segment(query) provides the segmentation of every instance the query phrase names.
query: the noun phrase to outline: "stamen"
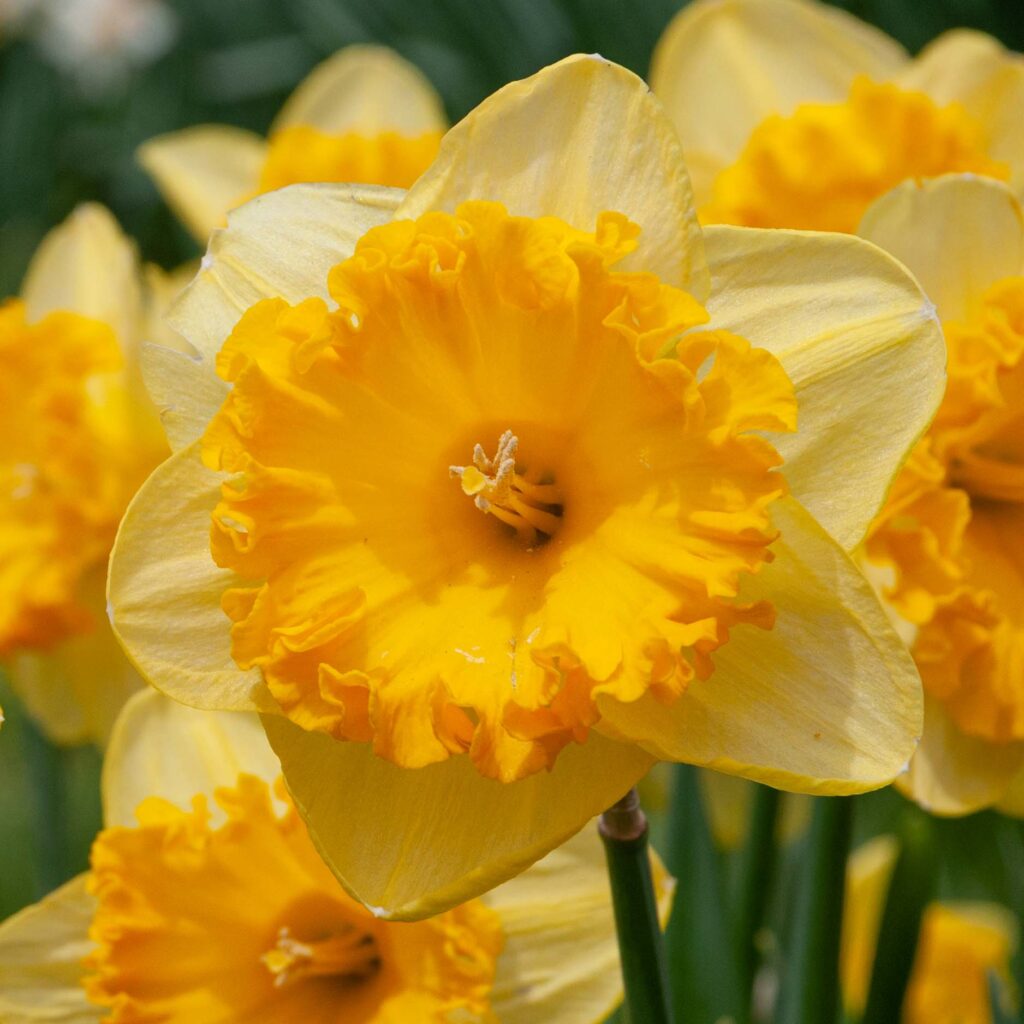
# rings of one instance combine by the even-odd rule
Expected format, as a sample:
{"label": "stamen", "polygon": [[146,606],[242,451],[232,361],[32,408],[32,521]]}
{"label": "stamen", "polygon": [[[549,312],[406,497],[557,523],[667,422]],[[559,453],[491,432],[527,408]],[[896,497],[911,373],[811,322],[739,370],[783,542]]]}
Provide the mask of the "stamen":
{"label": "stamen", "polygon": [[288,926],[280,928],[275,946],[260,958],[272,975],[275,988],[307,978],[330,976],[353,982],[365,980],[380,968],[380,956],[373,937],[352,925],[346,925],[339,932],[321,940],[303,942],[293,937]]}
{"label": "stamen", "polygon": [[474,499],[474,504],[480,511],[494,516],[514,529],[519,539],[529,548],[552,536],[561,524],[562,495],[556,484],[530,478],[529,470],[517,470],[518,437],[507,429],[500,437],[495,457],[489,459],[480,443],[474,446],[471,466],[449,466],[450,474],[460,478],[463,492]]}

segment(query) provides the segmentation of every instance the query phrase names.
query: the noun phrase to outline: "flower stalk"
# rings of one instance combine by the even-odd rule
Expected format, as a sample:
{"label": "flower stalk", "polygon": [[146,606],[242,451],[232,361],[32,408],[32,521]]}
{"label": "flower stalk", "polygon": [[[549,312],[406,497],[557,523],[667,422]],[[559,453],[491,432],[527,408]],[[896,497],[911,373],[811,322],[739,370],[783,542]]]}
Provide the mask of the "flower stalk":
{"label": "flower stalk", "polygon": [[900,852],[890,882],[879,933],[866,1008],[861,1024],[881,1024],[892,1019],[893,1010],[904,1005],[905,994],[916,956],[922,915],[927,904],[934,897],[937,865],[935,836],[928,815],[909,806],[904,812],[900,830]]}
{"label": "flower stalk", "polygon": [[626,1020],[632,1024],[672,1024],[673,1020],[661,930],[658,919],[648,851],[648,823],[640,806],[638,792],[634,788],[600,816],[599,829],[606,851],[625,992]]}
{"label": "flower stalk", "polygon": [[675,905],[666,934],[667,956],[672,984],[673,1006],[677,1021],[716,1021],[723,1018],[743,1021],[749,1001],[749,991],[741,989],[728,917],[723,911],[726,903],[722,865],[711,831],[701,792],[699,769],[689,765],[675,765],[673,773],[665,865],[677,881]]}
{"label": "flower stalk", "polygon": [[23,737],[22,746],[33,802],[35,843],[36,889],[40,898],[65,881],[68,873],[65,869],[64,842],[61,825],[66,817],[61,783],[62,765],[62,752],[43,734],[40,728],[26,714],[20,723]]}
{"label": "flower stalk", "polygon": [[738,868],[738,903],[735,915],[735,940],[737,952],[740,991],[747,994],[751,991],[758,964],[757,936],[763,922],[775,867],[776,851],[775,835],[780,801],[780,791],[768,786],[755,785],[747,837],[741,850]]}
{"label": "flower stalk", "polygon": [[792,936],[787,956],[777,1020],[781,1024],[802,1024],[812,1021],[830,1024],[837,1019],[840,994],[838,968],[847,858],[850,844],[853,809],[852,798],[816,798],[802,866],[802,881],[795,906]]}

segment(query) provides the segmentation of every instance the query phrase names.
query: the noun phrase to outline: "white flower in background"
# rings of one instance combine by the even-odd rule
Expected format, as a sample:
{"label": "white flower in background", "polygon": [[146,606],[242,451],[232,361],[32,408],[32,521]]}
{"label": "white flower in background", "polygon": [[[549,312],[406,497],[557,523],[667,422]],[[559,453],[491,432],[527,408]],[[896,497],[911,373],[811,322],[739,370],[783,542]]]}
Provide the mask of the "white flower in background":
{"label": "white flower in background", "polygon": [[167,51],[177,35],[177,18],[163,0],[0,0],[0,27],[7,25],[22,30],[34,39],[47,59],[64,72],[74,77],[84,89],[102,90],[119,81],[129,70],[147,65]]}

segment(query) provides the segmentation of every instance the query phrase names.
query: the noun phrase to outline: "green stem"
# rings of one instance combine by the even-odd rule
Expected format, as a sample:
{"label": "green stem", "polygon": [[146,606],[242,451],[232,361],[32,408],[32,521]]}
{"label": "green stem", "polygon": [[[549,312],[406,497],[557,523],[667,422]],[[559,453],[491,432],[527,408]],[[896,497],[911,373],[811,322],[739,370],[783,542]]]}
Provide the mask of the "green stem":
{"label": "green stem", "polygon": [[677,885],[674,904],[666,935],[666,944],[676,1019],[684,1024],[709,1024],[720,1019],[744,1020],[751,995],[739,985],[718,851],[712,837],[701,794],[699,768],[677,764],[674,768],[666,852],[666,865]]}
{"label": "green stem", "polygon": [[672,1024],[673,1018],[669,1000],[669,989],[648,850],[648,827],[635,788],[601,816],[599,830],[605,845],[611,887],[625,993],[626,1020],[633,1024]]}
{"label": "green stem", "polygon": [[[1007,890],[1006,894],[1009,907],[1019,921],[1024,921],[1024,823],[1005,817],[999,817],[996,822],[997,847],[1004,866]],[[1024,991],[1024,949],[1019,944],[1011,960],[1012,977],[1017,991]]]}
{"label": "green stem", "polygon": [[834,1024],[839,1008],[838,960],[844,896],[846,864],[850,840],[853,805],[851,798],[817,798],[814,804],[784,969],[777,1024]]}
{"label": "green stem", "polygon": [[937,867],[936,846],[930,819],[916,808],[908,807],[904,812],[900,828],[900,851],[891,879],[880,926],[866,1007],[862,1019],[862,1024],[898,1024],[917,949],[922,914],[928,902],[934,896]]}
{"label": "green stem", "polygon": [[779,791],[767,786],[755,784],[747,838],[740,852],[738,865],[738,903],[735,918],[735,938],[741,987],[744,992],[751,991],[758,963],[757,934],[763,923],[775,865],[776,848],[775,833],[781,796]]}
{"label": "green stem", "polygon": [[35,855],[34,859],[37,897],[46,895],[66,880],[63,820],[64,810],[61,752],[26,714],[21,723],[25,761],[33,798],[33,828],[35,839]]}

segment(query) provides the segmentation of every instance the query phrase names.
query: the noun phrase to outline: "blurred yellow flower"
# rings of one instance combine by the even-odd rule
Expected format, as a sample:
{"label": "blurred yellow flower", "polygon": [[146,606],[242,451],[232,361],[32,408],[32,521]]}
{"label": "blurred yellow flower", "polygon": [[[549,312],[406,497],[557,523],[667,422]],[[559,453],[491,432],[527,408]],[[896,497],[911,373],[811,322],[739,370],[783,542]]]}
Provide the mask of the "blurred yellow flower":
{"label": "blurred yellow flower", "polygon": [[[1018,942],[1017,925],[1012,913],[995,903],[948,902],[931,904],[924,910],[916,955],[900,1020],[905,1024],[992,1024],[988,977],[993,972],[1009,983],[1009,962]],[[840,965],[844,1004],[849,1015],[856,1020],[865,1008],[883,909],[899,846],[892,836],[878,836],[856,850],[848,863]]]}
{"label": "blurred yellow flower", "polygon": [[29,269],[21,298],[0,307],[0,654],[20,695],[51,736],[60,742],[103,741],[123,701],[140,683],[109,632],[104,595],[107,559],[119,519],[136,488],[168,451],[156,414],[143,389],[138,363],[146,304],[134,248],[105,209],[93,205],[81,207],[42,242]]}
{"label": "blurred yellow flower", "polygon": [[[487,1010],[503,939],[498,915],[477,900],[425,922],[403,926],[380,921],[343,891],[320,859],[293,809],[278,813],[265,781],[243,773],[234,787],[216,789],[215,799],[228,821],[212,827],[206,797],[197,796],[189,813],[156,796],[139,805],[137,828],[110,828],[101,833],[93,847],[88,891],[97,901],[89,936],[97,946],[87,960],[83,983],[90,1002],[110,1008],[110,1021],[135,1021],[155,1017],[189,1023],[224,1019],[337,1020],[343,1014],[355,1020],[443,1020],[454,1010],[482,1016]],[[190,949],[189,964],[182,963],[181,948]]]}
{"label": "blurred yellow flower", "polygon": [[[502,888],[422,923],[399,924],[382,921],[344,892],[318,856],[282,787],[267,784],[278,768],[255,716],[194,711],[149,691],[131,701],[112,740],[104,778],[106,827],[93,846],[91,871],[0,926],[0,1017],[9,1024],[55,1020],[131,1022],[158,1018],[171,1024],[213,1024],[226,1020],[360,1022],[367,1024],[444,1021],[574,1024],[597,1024],[622,996],[614,926],[600,840],[591,830]],[[659,906],[665,916],[672,886],[655,857],[654,870]],[[128,809],[141,792],[148,794],[130,821]],[[236,774],[240,763],[260,774]]]}
{"label": "blurred yellow flower", "polygon": [[910,771],[896,783],[924,807],[940,814],[964,814],[1003,800],[1024,762],[1024,570],[1017,541],[1024,527],[1024,210],[1007,186],[971,176],[952,176],[901,186],[875,203],[865,216],[860,232],[898,257],[915,273],[938,308],[949,349],[948,388],[935,420],[899,477],[865,544],[868,558],[883,569],[882,590],[901,620],[921,673],[926,695],[925,734]]}
{"label": "blurred yellow flower", "polygon": [[1012,181],[1016,189],[1024,188],[1024,140],[1018,128],[1024,112],[1024,61],[981,33],[959,30],[940,36],[912,62],[893,39],[832,6],[801,0],[701,0],[686,7],[667,28],[654,54],[650,81],[679,129],[687,160],[696,169],[697,197],[703,222],[853,232],[869,203],[902,181],[956,172],[972,172]]}
{"label": "blurred yellow flower", "polygon": [[347,47],[316,67],[299,85],[274,120],[267,140],[241,128],[204,124],[155,137],[142,145],[137,156],[172,208],[200,242],[205,243],[213,230],[224,225],[226,213],[257,194],[300,182],[357,182],[408,188],[433,160],[447,124],[440,98],[420,71],[386,47],[359,45]]}
{"label": "blurred yellow flower", "polygon": [[[932,308],[897,262],[855,237],[718,228],[701,236],[673,129],[640,79],[600,59],[574,57],[497,93],[446,136],[437,161],[408,193],[374,187],[297,185],[260,197],[233,213],[172,320],[202,354],[199,363],[170,353],[148,378],[177,454],[148,480],[120,531],[109,590],[116,630],[150,681],[195,706],[261,710],[294,800],[330,867],[355,896],[389,916],[416,918],[448,908],[524,868],[621,796],[657,758],[694,762],[796,790],[845,794],[883,785],[905,766],[917,739],[920,689],[911,661],[849,556],[942,393],[944,351]],[[897,395],[906,413],[896,424],[886,415]]]}
{"label": "blurred yellow flower", "polygon": [[[703,769],[700,774],[700,787],[704,808],[713,837],[719,847],[728,851],[737,850],[747,841],[756,786],[744,778]],[[774,840],[779,845],[788,845],[805,833],[809,822],[812,802],[807,795],[787,793],[782,796],[776,823]]]}

